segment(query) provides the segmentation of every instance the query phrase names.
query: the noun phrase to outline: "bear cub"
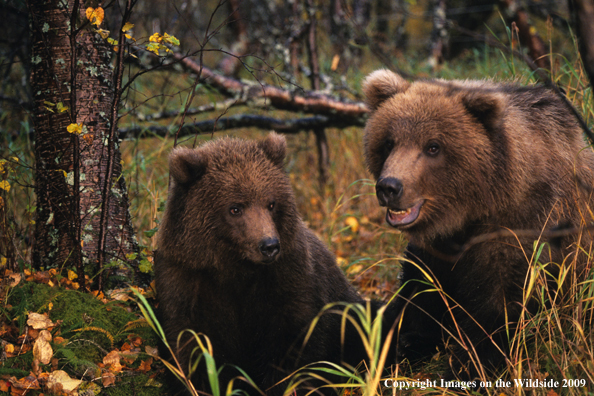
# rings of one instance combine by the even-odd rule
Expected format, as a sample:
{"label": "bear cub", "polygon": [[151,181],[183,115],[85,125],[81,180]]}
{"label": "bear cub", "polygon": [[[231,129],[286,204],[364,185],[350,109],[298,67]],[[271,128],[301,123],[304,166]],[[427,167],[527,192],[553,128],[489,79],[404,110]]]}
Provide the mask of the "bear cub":
{"label": "bear cub", "polygon": [[[317,361],[346,362],[356,366],[364,357],[355,335],[348,328],[345,342],[341,342],[342,315],[323,313],[304,347],[303,342],[312,321],[327,304],[335,302],[364,303],[336,264],[334,256],[301,220],[289,180],[283,169],[286,147],[284,136],[272,133],[260,142],[226,138],[210,141],[196,149],[174,148],[169,160],[171,183],[166,208],[159,233],[159,247],[155,262],[155,273],[161,319],[166,336],[185,372],[198,356],[191,351],[197,346],[186,331],[177,348],[179,333],[187,329],[209,336],[217,366],[225,365],[220,375],[222,387],[241,373],[231,365],[242,368],[261,390],[270,395],[282,394],[286,384],[274,386],[299,367]],[[197,389],[211,393],[204,367],[198,366],[199,373],[192,373],[192,381]],[[260,394],[246,384],[242,387],[249,393]]]}
{"label": "bear cub", "polygon": [[[493,369],[503,362],[511,337],[524,309],[534,313],[539,307],[536,299],[524,296],[528,271],[539,263],[555,278],[560,265],[572,268],[578,278],[584,275],[592,240],[592,215],[587,206],[592,202],[594,155],[584,140],[583,132],[568,106],[550,89],[538,86],[522,86],[484,81],[457,81],[429,80],[410,83],[389,70],[378,70],[369,75],[364,82],[364,91],[370,112],[365,131],[364,144],[366,165],[376,180],[376,193],[379,204],[386,208],[386,222],[403,232],[409,241],[401,275],[401,290],[390,310],[401,317],[397,346],[398,357],[412,360],[432,355],[447,343],[451,348],[452,374],[462,378],[475,377],[485,369]],[[535,255],[539,245],[546,242],[540,257]],[[568,231],[549,239],[558,230]]]}

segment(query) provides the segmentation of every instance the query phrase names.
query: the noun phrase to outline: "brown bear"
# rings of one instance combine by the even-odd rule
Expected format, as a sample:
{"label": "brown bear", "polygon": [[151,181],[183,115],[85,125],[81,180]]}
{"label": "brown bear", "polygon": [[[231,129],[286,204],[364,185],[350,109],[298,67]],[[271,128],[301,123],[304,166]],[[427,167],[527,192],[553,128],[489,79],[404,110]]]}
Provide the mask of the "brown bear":
{"label": "brown bear", "polygon": [[[270,395],[282,394],[287,384],[274,386],[294,370],[306,364],[320,361],[345,362],[356,365],[363,357],[362,347],[350,325],[344,338],[340,314],[322,314],[304,347],[303,341],[312,321],[326,305],[335,302],[364,303],[336,264],[334,256],[304,223],[300,217],[289,180],[283,169],[286,147],[285,137],[271,132],[265,140],[259,142],[228,138],[209,141],[197,149],[177,148],[172,151],[169,161],[171,182],[166,208],[159,233],[158,250],[155,261],[155,274],[161,320],[169,344],[176,347],[178,335],[187,329],[209,336],[217,366],[225,366],[220,375],[222,387],[241,373],[232,366],[242,368],[259,388]],[[186,333],[175,353],[187,375],[189,365],[195,362],[198,354],[191,355],[196,345]],[[199,390],[211,393],[205,369],[199,365],[191,380]],[[248,386],[243,387],[248,393],[260,394]]]}
{"label": "brown bear", "polygon": [[[551,89],[540,86],[522,86],[484,81],[455,81],[431,80],[409,83],[400,76],[387,70],[377,70],[364,80],[364,91],[370,112],[364,135],[364,148],[367,167],[376,180],[376,193],[379,204],[387,208],[386,223],[404,232],[409,242],[401,274],[401,290],[390,310],[399,317],[397,351],[399,358],[418,359],[432,354],[447,341],[452,348],[452,374],[468,378],[502,363],[517,322],[524,308],[533,313],[538,307],[535,299],[524,298],[524,287],[529,269],[538,261],[554,278],[560,265],[570,266],[581,276],[586,270],[586,257],[591,248],[592,215],[588,208],[593,190],[594,155],[584,140],[582,130],[568,106]],[[536,247],[545,242],[545,247],[538,256]]]}

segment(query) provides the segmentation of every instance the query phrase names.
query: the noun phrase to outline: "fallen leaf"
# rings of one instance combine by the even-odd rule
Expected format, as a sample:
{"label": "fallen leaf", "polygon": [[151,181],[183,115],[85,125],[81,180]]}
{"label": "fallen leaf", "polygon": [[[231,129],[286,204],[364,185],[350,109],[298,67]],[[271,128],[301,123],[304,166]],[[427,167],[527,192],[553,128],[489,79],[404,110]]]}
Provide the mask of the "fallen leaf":
{"label": "fallen leaf", "polygon": [[100,394],[101,390],[101,389],[100,385],[99,385],[94,382],[83,382],[80,386],[78,390],[78,394],[81,395],[90,395],[88,396],[96,395]]}
{"label": "fallen leaf", "polygon": [[21,280],[21,274],[15,273],[8,275],[9,282],[8,286],[10,287],[14,287],[18,285]]}
{"label": "fallen leaf", "polygon": [[145,346],[145,351],[148,355],[156,357],[158,357],[158,349],[157,347]]}
{"label": "fallen leaf", "polygon": [[151,370],[151,366],[153,362],[153,358],[150,358],[145,361],[141,361],[141,363],[138,368],[138,371],[145,373]]}
{"label": "fallen leaf", "polygon": [[109,372],[106,372],[102,374],[102,382],[104,387],[106,387],[111,386],[115,384],[115,376],[113,373]]}
{"label": "fallen leaf", "polygon": [[53,355],[53,351],[49,342],[47,342],[51,340],[51,333],[46,330],[42,330],[37,338],[33,347],[33,354],[34,358],[39,360],[43,364],[49,364]]}
{"label": "fallen leaf", "polygon": [[120,356],[118,352],[114,350],[109,353],[103,358],[103,362],[105,366],[109,366],[110,371],[117,373],[122,370],[122,366],[120,363]]}
{"label": "fallen leaf", "polygon": [[33,313],[29,313],[28,317],[27,324],[37,330],[46,329],[55,325],[47,316],[43,314]]}
{"label": "fallen leaf", "polygon": [[142,338],[136,335],[132,334],[131,334],[127,337],[128,339],[134,347],[139,347],[142,343]]}
{"label": "fallen leaf", "polygon": [[40,330],[36,330],[30,327],[29,326],[27,333],[29,338],[30,338],[33,340],[37,339],[37,338],[39,335]]}
{"label": "fallen leaf", "polygon": [[73,392],[81,384],[82,380],[70,378],[66,372],[62,370],[57,370],[50,373],[48,380],[47,387],[51,390],[57,393],[61,390],[67,393]]}
{"label": "fallen leaf", "polygon": [[357,232],[359,229],[359,223],[356,217],[350,216],[345,219],[345,224],[350,227],[353,233],[357,233]]}
{"label": "fallen leaf", "polygon": [[40,362],[38,359],[34,359],[32,363],[32,370],[31,368],[32,373],[36,376],[40,376],[39,375],[41,372],[40,365],[39,367]]}
{"label": "fallen leaf", "polygon": [[15,350],[15,346],[12,344],[7,343],[4,347],[5,352],[9,354],[13,354]]}
{"label": "fallen leaf", "polygon": [[115,300],[120,301],[127,301],[130,299],[129,290],[128,288],[124,288],[120,289],[113,289],[110,293],[108,297]]}
{"label": "fallen leaf", "polygon": [[14,389],[15,388],[21,390],[41,389],[40,388],[39,383],[34,375],[29,375],[26,377],[22,378],[18,380],[17,381],[15,377],[11,377],[10,381],[12,385],[13,391]]}

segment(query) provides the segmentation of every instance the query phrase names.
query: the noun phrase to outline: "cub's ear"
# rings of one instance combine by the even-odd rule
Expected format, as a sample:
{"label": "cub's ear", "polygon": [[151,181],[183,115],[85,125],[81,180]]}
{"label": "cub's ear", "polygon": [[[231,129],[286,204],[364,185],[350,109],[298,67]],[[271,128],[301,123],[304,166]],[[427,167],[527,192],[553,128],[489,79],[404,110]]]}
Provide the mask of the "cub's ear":
{"label": "cub's ear", "polygon": [[276,133],[272,131],[264,140],[259,142],[258,144],[268,158],[278,167],[282,168],[286,153],[286,140],[284,136]]}
{"label": "cub's ear", "polygon": [[506,98],[502,93],[494,92],[486,92],[480,89],[464,91],[462,95],[462,103],[468,112],[485,127],[488,132],[491,132],[499,128],[503,122],[504,110],[505,112]]}
{"label": "cub's ear", "polygon": [[191,184],[201,178],[206,170],[208,160],[206,155],[198,149],[192,149],[184,147],[176,147],[171,153],[169,157],[169,162],[170,174],[176,183],[183,185]]}
{"label": "cub's ear", "polygon": [[363,83],[363,91],[366,98],[365,102],[371,111],[375,111],[384,101],[396,94],[405,92],[411,84],[399,75],[387,69],[381,69],[373,72],[368,76],[366,78]]}

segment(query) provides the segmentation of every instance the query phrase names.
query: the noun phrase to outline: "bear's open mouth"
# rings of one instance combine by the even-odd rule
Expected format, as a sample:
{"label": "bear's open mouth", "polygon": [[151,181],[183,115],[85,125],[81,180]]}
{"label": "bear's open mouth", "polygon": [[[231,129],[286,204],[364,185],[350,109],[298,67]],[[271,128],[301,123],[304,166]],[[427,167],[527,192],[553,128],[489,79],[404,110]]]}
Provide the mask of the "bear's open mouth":
{"label": "bear's open mouth", "polygon": [[418,218],[421,208],[424,203],[424,200],[421,200],[413,206],[407,209],[401,210],[393,210],[388,207],[386,215],[386,220],[391,226],[395,227],[399,227],[411,224]]}

